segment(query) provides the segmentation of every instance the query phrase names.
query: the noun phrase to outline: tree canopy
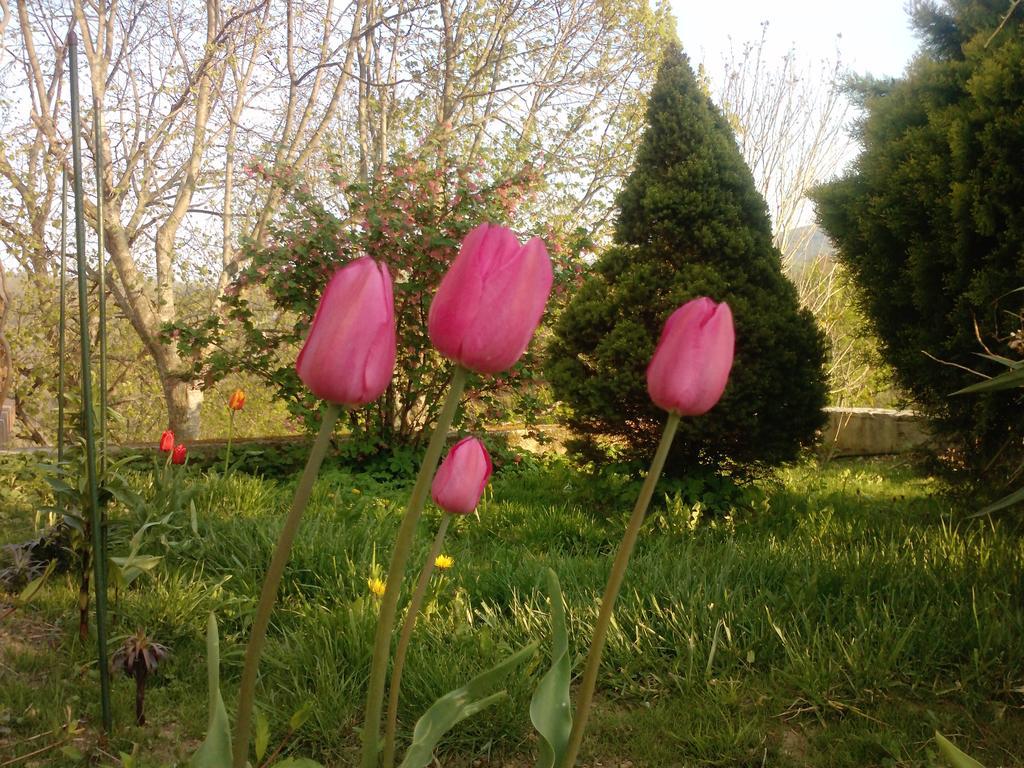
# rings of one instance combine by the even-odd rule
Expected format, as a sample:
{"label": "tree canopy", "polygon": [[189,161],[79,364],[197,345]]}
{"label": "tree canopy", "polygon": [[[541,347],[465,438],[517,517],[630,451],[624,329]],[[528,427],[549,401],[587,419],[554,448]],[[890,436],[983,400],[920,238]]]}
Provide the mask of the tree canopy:
{"label": "tree canopy", "polygon": [[866,113],[857,130],[863,149],[849,173],[815,192],[820,223],[833,239],[860,290],[862,305],[881,341],[883,358],[891,365],[899,382],[967,464],[1005,479],[1024,454],[1019,437],[1024,418],[1017,395],[1005,392],[981,397],[952,396],[953,392],[1004,369],[994,358],[1020,359],[1021,350],[1024,267],[1024,177],[1020,172],[1024,148],[1024,42],[1022,13],[1007,15],[1008,4],[1000,0],[952,0],[941,3],[919,3],[912,17],[923,43],[905,76],[894,81],[856,80],[853,85]]}
{"label": "tree canopy", "polygon": [[672,309],[701,294],[730,304],[736,321],[736,358],[730,382],[720,403],[704,416],[683,421],[668,468],[678,473],[698,463],[753,471],[794,458],[822,426],[825,397],[823,338],[808,311],[799,309],[795,288],[782,274],[779,250],[774,246],[767,207],[742,159],[729,123],[699,87],[685,55],[676,43],[668,48],[648,105],[647,125],[633,171],[618,199],[620,210],[613,247],[607,250],[559,320],[548,353],[547,373],[557,396],[572,408],[567,423],[582,436],[610,435],[626,445],[629,456],[650,455],[665,417],[651,402],[646,391],[645,370],[662,326]]}

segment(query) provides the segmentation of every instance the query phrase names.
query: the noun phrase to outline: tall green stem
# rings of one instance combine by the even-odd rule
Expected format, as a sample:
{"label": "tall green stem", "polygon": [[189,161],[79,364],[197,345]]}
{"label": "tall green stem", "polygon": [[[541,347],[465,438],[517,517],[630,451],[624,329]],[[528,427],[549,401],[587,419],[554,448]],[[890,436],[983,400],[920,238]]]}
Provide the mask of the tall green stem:
{"label": "tall green stem", "polygon": [[466,381],[467,371],[458,365],[454,369],[451,385],[424,457],[398,533],[388,572],[385,593],[382,599],[376,631],[363,727],[361,764],[363,768],[376,768],[380,735],[380,726],[389,652],[402,582],[417,526],[435,470],[437,466]]}
{"label": "tall green stem", "polygon": [[62,464],[64,456],[65,434],[65,388],[66,326],[66,268],[67,246],[67,184],[68,176],[66,170],[62,175],[61,240],[61,248],[59,274],[59,313],[58,346],[58,421],[57,448],[58,464]]}
{"label": "tall green stem", "polygon": [[[96,222],[98,257],[98,330],[99,352],[99,456],[101,476],[106,471],[107,461],[107,425],[108,419],[106,299],[107,287],[105,269],[104,187],[103,158],[103,122],[100,102],[94,98],[94,125],[96,192]],[[100,2],[100,19],[104,18],[103,0]]]}
{"label": "tall green stem", "polygon": [[319,432],[312,448],[295,493],[291,508],[280,533],[264,583],[254,619],[251,635],[246,651],[240,686],[238,711],[232,749],[234,768],[245,768],[248,755],[249,740],[259,661],[265,641],[271,615],[291,548],[333,432],[334,425],[340,412],[340,405],[329,403],[324,412]]}
{"label": "tall green stem", "polygon": [[600,663],[617,596],[621,588],[629,561],[637,540],[648,507],[665,462],[680,419],[678,414],[670,413],[660,442],[634,508],[625,533],[616,555],[603,597],[597,622],[595,626],[579,692],[576,712],[568,746],[561,767],[568,768],[574,766],[584,735],[595,688]]}
{"label": "tall green stem", "polygon": [[81,354],[81,390],[83,425],[86,454],[87,480],[91,513],[92,554],[95,579],[96,619],[98,653],[97,657],[101,691],[101,710],[104,729],[109,732],[112,727],[112,712],[110,702],[110,684],[106,642],[106,585],[104,535],[98,491],[97,465],[92,396],[87,274],[88,265],[85,253],[85,228],[84,195],[81,148],[77,37],[73,31],[68,35],[71,114],[74,201]]}
{"label": "tall green stem", "polygon": [[394,765],[395,742],[397,727],[397,717],[401,683],[407,651],[419,612],[421,608],[437,558],[441,552],[443,544],[452,516],[446,513],[443,517],[429,553],[421,571],[420,576],[409,604],[395,652],[389,691],[389,698],[386,719],[382,766],[386,768],[390,768]]}
{"label": "tall green stem", "polygon": [[224,476],[227,477],[229,467],[233,433],[233,424],[235,416],[235,410],[230,408],[229,421],[229,430],[226,451]]}

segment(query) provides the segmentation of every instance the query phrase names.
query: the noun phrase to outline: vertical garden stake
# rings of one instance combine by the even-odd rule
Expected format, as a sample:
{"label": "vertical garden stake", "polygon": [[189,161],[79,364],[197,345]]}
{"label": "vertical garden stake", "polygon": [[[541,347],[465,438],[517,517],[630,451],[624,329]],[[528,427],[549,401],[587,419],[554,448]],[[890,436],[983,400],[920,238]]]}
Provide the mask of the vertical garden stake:
{"label": "vertical garden stake", "polygon": [[103,128],[100,102],[94,98],[94,112],[96,196],[97,245],[98,259],[98,330],[99,352],[99,458],[101,475],[105,472],[107,463],[107,346],[105,252],[105,238],[103,222],[104,209],[102,129]]}
{"label": "vertical garden stake", "polygon": [[72,30],[68,37],[70,65],[70,87],[73,157],[76,255],[78,268],[78,286],[81,352],[81,397],[89,497],[92,519],[92,536],[98,654],[98,671],[100,676],[102,721],[105,730],[109,732],[112,726],[110,699],[110,675],[107,658],[106,635],[106,593],[104,537],[101,528],[101,513],[98,497],[96,450],[92,398],[88,309],[87,262],[85,248],[84,192],[82,176],[81,142],[77,50],[77,37]]}
{"label": "vertical garden stake", "polygon": [[62,463],[64,456],[65,428],[65,367],[66,345],[65,333],[66,323],[66,265],[67,243],[67,173],[65,168],[62,174],[61,243],[59,275],[59,315],[58,358],[58,419],[57,450],[58,464]]}

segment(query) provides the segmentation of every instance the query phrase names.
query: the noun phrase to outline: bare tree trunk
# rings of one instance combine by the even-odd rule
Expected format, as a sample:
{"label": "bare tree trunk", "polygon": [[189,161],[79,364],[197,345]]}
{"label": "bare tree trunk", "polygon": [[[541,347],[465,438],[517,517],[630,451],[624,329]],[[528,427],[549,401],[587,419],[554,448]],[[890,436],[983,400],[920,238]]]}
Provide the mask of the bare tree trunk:
{"label": "bare tree trunk", "polygon": [[204,392],[190,381],[173,374],[161,374],[170,427],[179,441],[190,441],[198,439],[201,427],[200,412],[204,397]]}
{"label": "bare tree trunk", "polygon": [[4,336],[4,327],[9,307],[9,300],[6,290],[6,285],[3,265],[0,261],[0,408],[2,408],[14,379],[14,366],[10,348]]}

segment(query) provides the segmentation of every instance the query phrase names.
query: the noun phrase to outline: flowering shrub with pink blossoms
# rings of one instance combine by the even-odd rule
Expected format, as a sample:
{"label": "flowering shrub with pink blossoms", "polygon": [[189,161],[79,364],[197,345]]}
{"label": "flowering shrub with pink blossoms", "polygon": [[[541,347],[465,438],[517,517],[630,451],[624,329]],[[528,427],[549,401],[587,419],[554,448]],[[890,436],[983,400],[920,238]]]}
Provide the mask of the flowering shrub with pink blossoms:
{"label": "flowering shrub with pink blossoms", "polygon": [[[366,255],[387,266],[393,280],[397,339],[395,375],[382,397],[367,408],[344,413],[341,418],[354,435],[359,454],[373,453],[378,447],[416,444],[425,425],[435,421],[448,378],[444,360],[431,345],[426,328],[429,303],[464,237],[480,220],[506,223],[517,218],[521,205],[541,184],[540,172],[532,166],[499,181],[489,181],[483,173],[461,168],[439,168],[420,157],[398,156],[368,183],[343,185],[332,172],[333,195],[314,194],[301,179],[271,179],[287,188],[290,201],[284,215],[273,224],[265,246],[248,245],[246,264],[226,290],[226,319],[211,317],[199,325],[179,325],[174,330],[180,351],[197,359],[194,376],[207,384],[242,369],[262,378],[312,432],[319,424],[319,400],[299,379],[292,364],[294,349],[304,337],[326,280],[341,266]],[[529,349],[516,364],[494,376],[472,376],[468,382],[466,404],[456,415],[454,423],[473,428],[511,418],[530,420],[544,415],[537,387],[540,363],[536,353]],[[555,304],[564,293],[563,288],[582,279],[577,252],[587,241],[566,242],[549,232],[543,233],[553,265]],[[275,312],[263,310],[251,289],[265,290]],[[270,315],[283,319],[272,325]]]}

